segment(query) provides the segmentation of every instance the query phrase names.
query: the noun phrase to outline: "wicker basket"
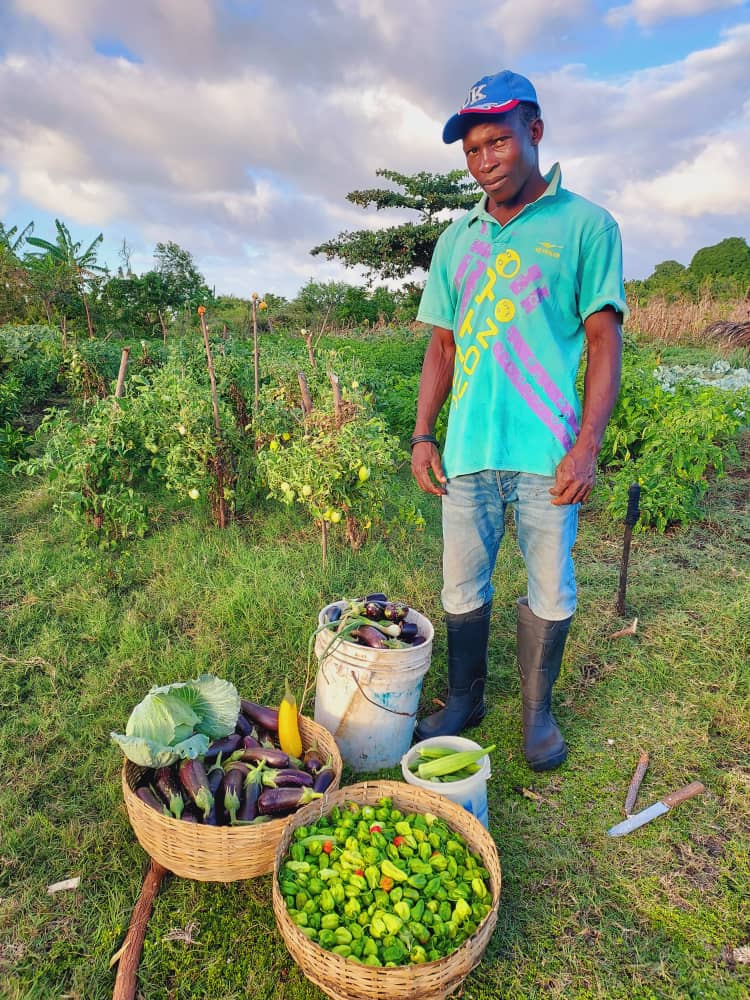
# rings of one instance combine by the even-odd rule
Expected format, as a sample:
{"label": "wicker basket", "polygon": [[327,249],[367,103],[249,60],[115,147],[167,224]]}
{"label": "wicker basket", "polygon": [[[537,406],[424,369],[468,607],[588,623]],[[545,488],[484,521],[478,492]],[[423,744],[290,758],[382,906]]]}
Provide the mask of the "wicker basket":
{"label": "wicker basket", "polygon": [[[228,882],[267,874],[273,870],[276,847],[289,818],[282,818],[253,826],[207,826],[185,822],[159,813],[136,797],[135,790],[145,769],[126,760],[122,772],[122,786],[127,812],[137,838],[144,850],[165,868],[177,875],[201,881]],[[338,749],[330,733],[311,719],[300,717],[300,733],[305,750],[316,743],[324,755],[331,755],[335,776],[331,789],[338,788],[341,776],[342,762]]]}
{"label": "wicker basket", "polygon": [[[355,784],[327,795],[302,808],[289,819],[277,846],[273,885],[273,907],[277,925],[290,953],[306,976],[334,1000],[443,1000],[457,989],[468,974],[480,961],[496,924],[501,886],[501,870],[495,844],[488,832],[470,813],[442,796],[400,782],[373,781]],[[383,796],[391,797],[395,806],[403,812],[430,812],[441,818],[464,837],[470,849],[480,857],[490,876],[492,908],[475,933],[450,955],[436,962],[387,968],[370,967],[350,961],[321,947],[307,938],[291,920],[279,887],[279,869],[287,853],[296,827],[311,824],[334,807],[350,800],[361,805],[375,803]]]}

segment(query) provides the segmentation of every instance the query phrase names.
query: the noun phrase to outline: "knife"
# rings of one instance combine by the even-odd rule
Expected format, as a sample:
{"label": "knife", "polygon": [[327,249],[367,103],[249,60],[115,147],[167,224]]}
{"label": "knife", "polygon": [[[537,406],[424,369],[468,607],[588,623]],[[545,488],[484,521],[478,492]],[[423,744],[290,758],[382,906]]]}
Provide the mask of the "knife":
{"label": "knife", "polygon": [[612,837],[622,836],[644,825],[654,819],[666,813],[675,806],[705,791],[705,787],[700,781],[695,781],[665,796],[653,804],[612,827],[606,833]]}

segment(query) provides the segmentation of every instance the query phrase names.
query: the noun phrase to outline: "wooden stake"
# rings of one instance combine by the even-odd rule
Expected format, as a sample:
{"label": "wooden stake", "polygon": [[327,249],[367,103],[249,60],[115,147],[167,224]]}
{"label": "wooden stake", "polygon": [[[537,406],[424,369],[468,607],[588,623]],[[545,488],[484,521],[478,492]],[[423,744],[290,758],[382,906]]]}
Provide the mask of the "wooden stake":
{"label": "wooden stake", "polygon": [[259,352],[257,322],[257,293],[253,293],[251,300],[252,308],[253,338],[254,379],[254,395],[253,410],[254,416],[257,420],[259,401]]}
{"label": "wooden stake", "polygon": [[329,372],[329,377],[333,390],[333,399],[335,420],[337,429],[341,427],[342,418],[341,411],[341,406],[342,400],[339,380],[337,375],[333,372]]}
{"label": "wooden stake", "polygon": [[306,416],[310,414],[313,409],[313,405],[311,396],[306,378],[303,372],[298,372],[298,379],[300,387],[303,413]]}
{"label": "wooden stake", "polygon": [[125,347],[122,351],[120,364],[115,392],[115,398],[121,398],[123,394],[126,373],[128,365],[130,349],[129,347]]}
{"label": "wooden stake", "polygon": [[224,482],[222,462],[222,443],[218,403],[218,397],[216,381],[205,317],[204,307],[199,307],[199,313],[205,348],[211,388],[215,433],[216,437],[217,453],[215,463],[216,485],[219,519],[219,527],[226,528],[226,512],[224,496]]}
{"label": "wooden stake", "polygon": [[137,974],[143,947],[147,925],[153,908],[154,901],[167,871],[152,858],[140,894],[133,911],[129,928],[123,945],[116,958],[119,962],[114,988],[112,1000],[135,1000],[137,984]]}

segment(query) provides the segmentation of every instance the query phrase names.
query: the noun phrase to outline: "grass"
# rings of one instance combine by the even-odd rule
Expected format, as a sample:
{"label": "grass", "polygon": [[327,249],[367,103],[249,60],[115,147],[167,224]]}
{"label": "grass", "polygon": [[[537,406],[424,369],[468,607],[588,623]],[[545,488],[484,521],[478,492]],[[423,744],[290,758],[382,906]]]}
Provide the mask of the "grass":
{"label": "grass", "polygon": [[[613,611],[623,531],[605,516],[603,486],[584,509],[576,552],[580,597],[556,694],[556,711],[570,745],[570,760],[558,771],[535,776],[521,756],[513,605],[524,588],[524,570],[510,526],[496,572],[487,717],[471,736],[497,745],[488,788],[491,833],[497,842],[504,878],[498,925],[481,965],[463,984],[466,1000],[539,997],[619,1000],[627,998],[745,998],[750,988],[749,967],[733,960],[733,949],[750,944],[750,695],[748,684],[750,641],[750,441],[745,438],[742,464],[709,490],[702,522],[663,536],[637,534],[632,544],[626,621]],[[305,678],[307,641],[319,608],[332,598],[377,589],[405,598],[437,623],[433,664],[424,684],[422,710],[444,695],[445,642],[439,605],[440,549],[438,510],[424,498],[425,532],[380,538],[356,555],[336,545],[322,570],[317,533],[295,513],[262,504],[223,533],[190,519],[176,519],[157,534],[113,555],[77,547],[72,527],[54,517],[41,485],[3,480],[0,489],[0,977],[8,1000],[93,999],[111,997],[114,975],[108,960],[121,945],[148,861],[128,825],[119,787],[120,756],[109,740],[150,686],[210,671],[230,679],[253,700],[279,702],[286,675],[299,693]],[[138,978],[144,1000],[320,999],[323,994],[303,978],[273,926],[269,876],[225,886],[170,879],[155,903]],[[699,777],[707,793],[628,837],[612,840],[604,832],[621,817],[625,792],[641,748],[652,754],[639,806]],[[80,875],[80,889],[48,896],[49,883]],[[637,615],[640,623],[634,637],[607,638]]]}

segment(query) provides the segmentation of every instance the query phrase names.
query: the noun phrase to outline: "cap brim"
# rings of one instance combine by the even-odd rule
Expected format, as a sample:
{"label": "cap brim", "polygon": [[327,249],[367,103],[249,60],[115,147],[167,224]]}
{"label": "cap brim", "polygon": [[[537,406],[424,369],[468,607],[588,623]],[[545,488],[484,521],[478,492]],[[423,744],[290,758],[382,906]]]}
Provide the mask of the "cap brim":
{"label": "cap brim", "polygon": [[444,143],[449,144],[463,138],[468,130],[475,125],[481,123],[487,117],[496,118],[512,110],[519,104],[520,100],[515,99],[505,103],[501,106],[478,110],[474,109],[458,112],[451,117],[444,127],[442,135]]}

